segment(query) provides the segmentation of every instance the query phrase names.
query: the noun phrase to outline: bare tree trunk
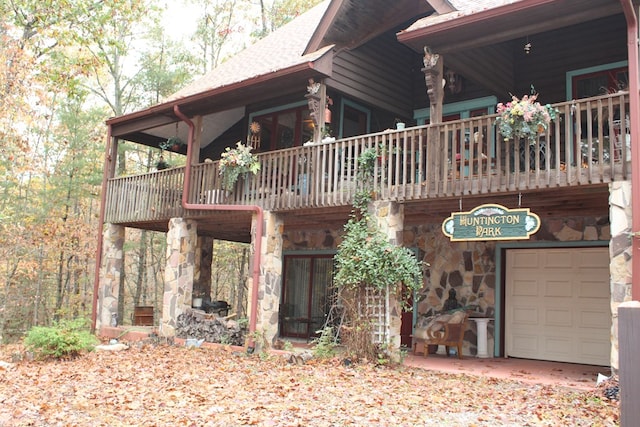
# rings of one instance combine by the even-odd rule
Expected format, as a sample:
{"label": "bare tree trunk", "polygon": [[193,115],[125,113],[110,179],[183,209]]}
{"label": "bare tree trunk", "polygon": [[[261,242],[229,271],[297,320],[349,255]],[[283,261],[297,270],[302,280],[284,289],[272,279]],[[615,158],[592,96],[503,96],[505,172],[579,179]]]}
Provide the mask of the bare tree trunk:
{"label": "bare tree trunk", "polygon": [[238,288],[238,295],[236,307],[237,318],[245,317],[246,314],[243,305],[246,293],[245,269],[247,258],[248,248],[244,247],[242,252],[242,256],[240,258],[240,262],[238,268],[238,280],[237,284]]}
{"label": "bare tree trunk", "polygon": [[38,275],[38,279],[36,285],[36,292],[34,298],[34,306],[33,325],[36,326],[38,325],[38,317],[40,298],[40,294],[42,286],[43,276],[44,271],[43,264],[43,246],[41,245],[39,250],[38,259],[39,270]]}
{"label": "bare tree trunk", "polygon": [[146,289],[147,275],[146,265],[147,257],[147,230],[142,230],[140,240],[139,247],[138,264],[137,279],[134,298],[134,306],[139,306],[141,299],[146,300],[146,294],[143,289]]}

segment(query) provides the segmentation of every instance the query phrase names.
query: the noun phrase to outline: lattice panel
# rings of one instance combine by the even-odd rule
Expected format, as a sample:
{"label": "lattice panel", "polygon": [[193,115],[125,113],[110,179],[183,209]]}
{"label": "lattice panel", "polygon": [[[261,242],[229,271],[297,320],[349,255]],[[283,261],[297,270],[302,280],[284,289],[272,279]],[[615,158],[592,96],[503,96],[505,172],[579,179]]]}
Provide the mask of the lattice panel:
{"label": "lattice panel", "polygon": [[372,333],[372,341],[375,343],[385,343],[387,335],[386,308],[387,292],[372,288],[366,288],[366,306],[367,314],[373,326]]}

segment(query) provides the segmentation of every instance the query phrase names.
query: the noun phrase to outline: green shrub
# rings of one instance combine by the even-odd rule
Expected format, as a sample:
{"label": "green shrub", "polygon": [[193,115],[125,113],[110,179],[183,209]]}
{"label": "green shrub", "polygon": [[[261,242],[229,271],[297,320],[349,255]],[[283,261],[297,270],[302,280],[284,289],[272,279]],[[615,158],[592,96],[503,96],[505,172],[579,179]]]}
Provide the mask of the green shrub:
{"label": "green shrub", "polygon": [[314,346],[313,351],[314,356],[321,358],[330,358],[336,355],[336,340],[334,332],[332,327],[328,326],[322,329],[320,337],[319,337],[313,341]]}
{"label": "green shrub", "polygon": [[27,334],[24,343],[27,350],[32,352],[36,358],[43,359],[53,358],[57,359],[70,358],[75,357],[84,351],[91,351],[98,342],[97,338],[91,334],[87,327],[87,321],[84,319],[75,319],[73,320],[62,320],[49,327],[37,326],[31,329]]}

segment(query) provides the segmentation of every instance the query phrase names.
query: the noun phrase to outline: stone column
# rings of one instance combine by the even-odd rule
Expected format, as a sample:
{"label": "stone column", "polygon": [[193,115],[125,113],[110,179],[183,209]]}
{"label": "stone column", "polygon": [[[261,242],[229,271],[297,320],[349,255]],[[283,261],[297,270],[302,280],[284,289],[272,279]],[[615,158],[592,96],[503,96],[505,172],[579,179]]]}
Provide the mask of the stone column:
{"label": "stone column", "polygon": [[610,253],[611,299],[612,323],[611,367],[615,373],[619,367],[619,360],[618,353],[619,349],[618,334],[618,306],[622,303],[631,300],[632,245],[630,234],[632,229],[632,190],[631,181],[617,181],[610,184],[610,215],[611,239],[609,249]]}
{"label": "stone column", "polygon": [[[117,316],[118,309],[119,287],[122,276],[124,265],[124,254],[123,250],[125,235],[125,227],[120,225],[106,224],[103,234],[103,248],[102,263],[100,271],[97,312],[96,326],[96,330],[99,331],[101,327],[110,326],[114,317]],[[119,325],[122,320],[115,319]]]}
{"label": "stone column", "polygon": [[[264,235],[258,237],[262,239],[260,259],[261,261],[258,294],[258,301],[256,331],[264,336],[268,344],[272,343],[278,332],[278,316],[282,285],[283,266],[282,255],[284,225],[282,220],[277,214],[264,210]],[[249,283],[249,301],[252,301],[252,276],[255,245],[252,243]],[[255,214],[252,221],[252,235],[255,235],[256,221]],[[256,340],[256,350],[260,351],[261,343]]]}
{"label": "stone column", "polygon": [[167,235],[167,246],[165,276],[165,285],[163,301],[162,319],[159,334],[165,337],[173,337],[176,333],[176,325],[177,317],[184,312],[187,308],[191,307],[197,243],[197,221],[180,218],[172,218],[169,223],[169,229]]}
{"label": "stone column", "polygon": [[[394,245],[401,245],[403,241],[404,215],[404,206],[395,202],[387,201],[376,201],[371,203],[369,208],[377,222],[380,231],[388,237],[390,243]],[[387,318],[387,340],[391,349],[400,349],[402,312],[399,298],[402,296],[399,288],[397,293],[389,293],[389,298]]]}

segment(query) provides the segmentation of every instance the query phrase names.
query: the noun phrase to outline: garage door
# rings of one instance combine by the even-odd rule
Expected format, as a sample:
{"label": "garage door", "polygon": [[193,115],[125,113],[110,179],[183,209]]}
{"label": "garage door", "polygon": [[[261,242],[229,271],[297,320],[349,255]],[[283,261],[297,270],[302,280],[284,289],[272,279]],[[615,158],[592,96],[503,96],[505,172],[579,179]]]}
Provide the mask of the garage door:
{"label": "garage door", "polygon": [[515,357],[608,366],[610,362],[610,334],[611,328],[609,262],[608,248],[516,249],[507,251],[505,306],[505,343],[507,356]]}

